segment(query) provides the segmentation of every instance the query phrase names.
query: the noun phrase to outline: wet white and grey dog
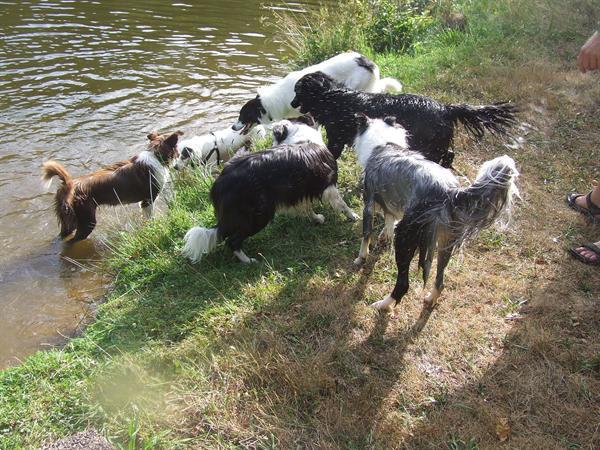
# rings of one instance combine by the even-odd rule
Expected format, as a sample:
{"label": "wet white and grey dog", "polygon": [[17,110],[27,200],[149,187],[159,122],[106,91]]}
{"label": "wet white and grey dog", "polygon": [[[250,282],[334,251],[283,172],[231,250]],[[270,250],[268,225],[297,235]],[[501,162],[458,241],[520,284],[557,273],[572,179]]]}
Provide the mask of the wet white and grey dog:
{"label": "wet white and grey dog", "polygon": [[179,156],[173,166],[175,169],[180,170],[189,165],[198,165],[219,164],[229,159],[242,147],[250,145],[258,140],[265,138],[266,134],[266,129],[262,126],[254,127],[248,134],[243,134],[239,131],[235,131],[230,127],[203,135],[195,136],[181,140],[178,144]]}
{"label": "wet white and grey dog", "polygon": [[[452,172],[427,159],[421,154],[408,149],[405,129],[395,123],[395,118],[371,119],[362,114],[356,114],[358,134],[354,144],[360,164],[364,167],[364,191],[363,236],[359,255],[354,263],[361,264],[368,257],[374,207],[378,205],[383,209],[385,216],[385,227],[380,236],[381,240],[388,240],[395,234],[395,256],[398,272],[396,284],[392,293],[371,306],[380,309],[389,309],[393,302],[397,304],[408,291],[409,283],[409,266],[418,247],[419,265],[423,271],[423,281],[427,282],[434,253],[437,246],[437,274],[433,288],[423,301],[433,307],[443,288],[444,271],[452,254],[466,239],[476,236],[482,229],[491,225],[499,219],[510,217],[513,196],[519,194],[515,182],[519,174],[512,159],[506,155],[486,162],[481,167],[474,183],[463,189]],[[400,222],[394,227],[395,221],[401,218]]]}
{"label": "wet white and grey dog", "polygon": [[280,121],[273,126],[274,146],[268,150],[235,156],[227,163],[211,188],[210,197],[218,224],[212,228],[194,227],[186,233],[182,253],[194,262],[200,261],[204,254],[212,252],[220,241],[224,241],[241,262],[247,263],[256,261],[247,256],[241,248],[244,241],[264,228],[273,220],[275,213],[292,209],[303,212],[315,223],[324,223],[324,215],[314,213],[313,200],[320,199],[328,203],[336,210],[342,212],[351,220],[357,220],[358,216],[348,207],[337,190],[337,163],[323,142],[322,136],[311,117]]}
{"label": "wet white and grey dog", "polygon": [[345,52],[328,59],[318,64],[290,73],[273,84],[260,88],[256,97],[248,102],[241,108],[238,120],[233,126],[233,130],[240,130],[245,133],[257,124],[268,124],[282,119],[297,117],[302,114],[290,105],[295,96],[294,88],[298,80],[307,74],[320,71],[345,87],[355,90],[377,93],[384,92],[399,92],[403,89],[400,82],[392,78],[380,79],[380,72],[377,65],[364,56],[356,52]]}

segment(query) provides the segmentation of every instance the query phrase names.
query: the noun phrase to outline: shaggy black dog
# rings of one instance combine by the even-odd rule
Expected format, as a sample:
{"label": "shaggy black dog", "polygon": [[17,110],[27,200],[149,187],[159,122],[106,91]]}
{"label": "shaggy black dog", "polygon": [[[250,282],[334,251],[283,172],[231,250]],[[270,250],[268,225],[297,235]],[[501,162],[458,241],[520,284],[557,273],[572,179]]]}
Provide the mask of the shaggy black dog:
{"label": "shaggy black dog", "polygon": [[507,128],[514,125],[517,121],[515,117],[516,108],[513,104],[502,102],[484,106],[475,106],[463,104],[442,104],[428,97],[410,94],[376,94],[351,90],[340,85],[322,71],[304,75],[295,85],[296,96],[291,103],[292,108],[299,108],[302,113],[310,113],[316,121],[326,128],[329,148],[335,158],[339,157],[345,145],[352,145],[356,131],[355,113],[362,113],[372,118],[383,118],[387,116],[395,116],[399,124],[408,131],[408,147],[420,152],[428,159],[447,167],[451,166],[455,154],[450,149],[453,139],[455,125],[459,122],[464,125],[469,134],[476,138],[482,137],[486,130],[494,134],[506,134]]}
{"label": "shaggy black dog", "polygon": [[256,260],[247,256],[242,249],[243,242],[267,226],[274,218],[276,211],[294,209],[302,211],[316,223],[324,223],[324,216],[315,213],[312,208],[312,200],[322,199],[354,221],[359,217],[349,209],[336,188],[337,176],[337,163],[324,144],[320,131],[308,124],[303,117],[293,121],[284,120],[273,126],[274,147],[268,150],[235,157],[225,164],[224,169],[214,183],[210,193],[210,198],[215,210],[217,225],[212,228],[194,227],[186,233],[183,253],[194,262],[200,261],[203,255],[212,252],[220,241],[224,241],[241,262],[248,263]]}

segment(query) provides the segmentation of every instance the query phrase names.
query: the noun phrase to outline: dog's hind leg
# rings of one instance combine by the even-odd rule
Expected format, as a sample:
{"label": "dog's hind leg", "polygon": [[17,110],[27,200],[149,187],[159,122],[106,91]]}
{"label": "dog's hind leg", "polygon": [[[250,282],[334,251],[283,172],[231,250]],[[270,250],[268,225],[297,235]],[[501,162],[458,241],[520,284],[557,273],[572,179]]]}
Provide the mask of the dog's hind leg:
{"label": "dog's hind leg", "polygon": [[441,239],[438,244],[437,265],[437,271],[436,278],[433,289],[426,295],[423,301],[425,305],[431,308],[435,305],[444,287],[444,271],[450,260],[454,249],[454,241],[450,239]]}
{"label": "dog's hind leg", "polygon": [[226,244],[233,252],[236,257],[243,263],[251,263],[256,262],[256,259],[247,256],[241,248],[244,240],[251,235],[240,231],[235,232],[226,238]]}
{"label": "dog's hind leg", "polygon": [[419,243],[419,266],[422,270],[423,283],[426,284],[430,274],[433,256],[435,248],[435,244],[436,230],[433,224],[427,224],[422,231]]}
{"label": "dog's hind leg", "polygon": [[236,257],[243,263],[253,263],[258,261],[254,258],[251,258],[246,255],[242,249],[240,249],[233,252]]}
{"label": "dog's hind leg", "polygon": [[219,218],[219,225],[222,229],[223,236],[225,236],[226,244],[233,252],[238,259],[243,263],[249,263],[256,262],[256,259],[247,256],[242,249],[243,242],[249,237],[254,235],[266,227],[273,218],[275,213],[275,206],[272,204],[257,204],[251,215],[235,210],[231,210],[226,220]]}
{"label": "dog's hind leg", "polygon": [[341,196],[336,186],[332,185],[327,187],[323,193],[322,198],[330,204],[333,209],[339,212],[342,212],[346,217],[352,221],[355,221],[359,219],[359,216],[351,210]]}

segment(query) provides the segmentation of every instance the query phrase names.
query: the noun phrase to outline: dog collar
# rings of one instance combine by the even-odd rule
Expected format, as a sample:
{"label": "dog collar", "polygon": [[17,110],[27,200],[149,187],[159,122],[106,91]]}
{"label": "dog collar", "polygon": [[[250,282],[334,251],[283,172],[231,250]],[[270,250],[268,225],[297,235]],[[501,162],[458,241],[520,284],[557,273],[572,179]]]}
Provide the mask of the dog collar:
{"label": "dog collar", "polygon": [[209,152],[205,158],[203,158],[203,164],[207,164],[214,152],[215,154],[216,152],[217,160],[217,165],[219,165],[221,160],[220,153],[217,142],[217,138],[213,131],[209,133],[214,137],[214,142],[213,147]]}

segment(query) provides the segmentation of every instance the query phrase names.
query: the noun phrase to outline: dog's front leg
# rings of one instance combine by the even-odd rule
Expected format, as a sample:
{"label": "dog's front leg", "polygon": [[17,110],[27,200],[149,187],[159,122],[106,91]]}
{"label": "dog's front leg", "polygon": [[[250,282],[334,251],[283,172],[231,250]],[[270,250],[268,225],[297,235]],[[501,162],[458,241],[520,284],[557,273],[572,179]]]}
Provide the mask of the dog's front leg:
{"label": "dog's front leg", "polygon": [[344,214],[349,220],[354,221],[359,220],[359,216],[350,209],[344,200],[341,196],[336,186],[331,185],[323,193],[323,199],[327,201],[333,209]]}
{"label": "dog's front leg", "polygon": [[420,225],[414,219],[414,215],[410,214],[405,216],[395,229],[395,258],[398,272],[397,277],[396,284],[392,293],[381,300],[373,303],[371,306],[380,310],[389,310],[393,303],[399,302],[409,289],[409,270],[411,261],[416,251],[419,241]]}
{"label": "dog's front leg", "polygon": [[151,219],[153,215],[154,206],[152,200],[147,199],[140,202],[140,206],[143,214],[146,219]]}
{"label": "dog's front leg", "polygon": [[396,217],[389,213],[385,211],[385,224],[383,229],[378,237],[378,241],[380,245],[386,245],[393,239],[394,228]]}
{"label": "dog's front leg", "polygon": [[313,223],[318,224],[323,224],[325,221],[325,217],[321,214],[316,214],[312,208],[308,208],[308,215],[311,220]]}

